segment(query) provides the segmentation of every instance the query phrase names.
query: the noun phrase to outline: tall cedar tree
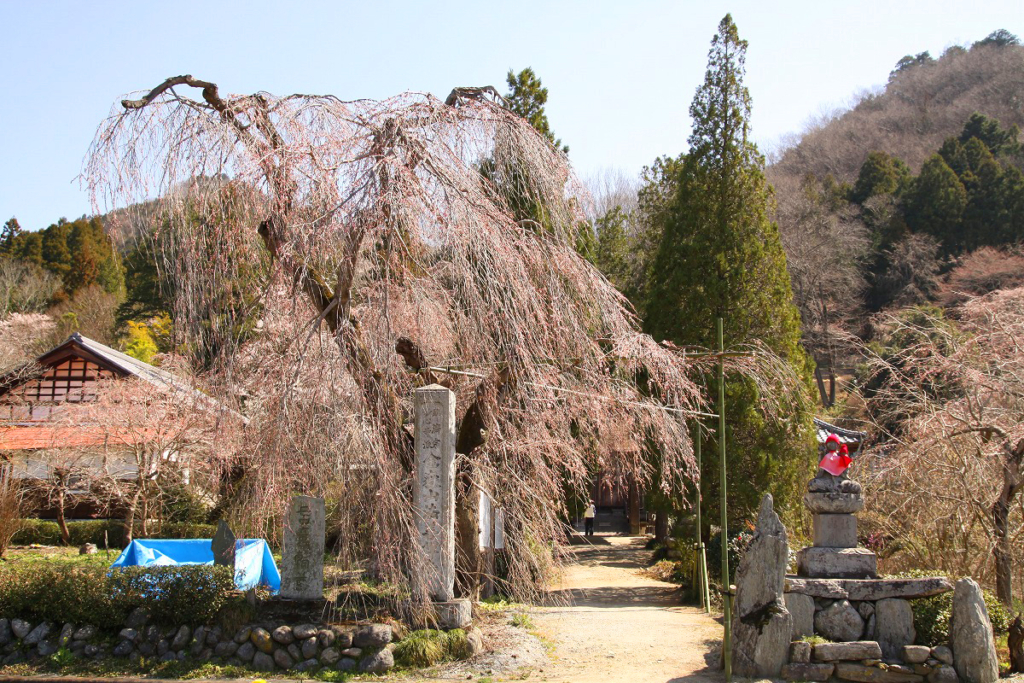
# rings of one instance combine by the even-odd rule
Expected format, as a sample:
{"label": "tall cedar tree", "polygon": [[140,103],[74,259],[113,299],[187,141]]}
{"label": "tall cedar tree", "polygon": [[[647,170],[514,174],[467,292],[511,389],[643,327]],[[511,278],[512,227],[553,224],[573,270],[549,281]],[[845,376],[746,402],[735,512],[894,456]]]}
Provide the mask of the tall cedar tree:
{"label": "tall cedar tree", "polygon": [[[783,357],[809,386],[810,362],[799,345],[800,327],[777,225],[769,219],[773,206],[773,191],[764,178],[764,158],[749,139],[750,96],[743,84],[746,42],[740,39],[730,14],[725,16],[711,45],[707,74],[690,107],[694,130],[689,138],[689,151],[676,171],[674,195],[663,213],[664,229],[653,269],[645,322],[653,336],[687,346],[714,347],[716,318],[725,318],[725,342],[731,347],[758,340]],[[759,396],[752,385],[737,377],[727,378],[727,453],[730,474],[729,507],[732,518],[748,518],[764,493],[772,492],[781,506],[797,509],[803,475],[810,473],[815,453],[810,437],[810,413],[806,400],[794,406],[789,424],[767,423],[758,412]],[[719,473],[717,435],[704,440],[703,487],[707,521],[717,520]],[[712,377],[710,396],[718,395]]]}

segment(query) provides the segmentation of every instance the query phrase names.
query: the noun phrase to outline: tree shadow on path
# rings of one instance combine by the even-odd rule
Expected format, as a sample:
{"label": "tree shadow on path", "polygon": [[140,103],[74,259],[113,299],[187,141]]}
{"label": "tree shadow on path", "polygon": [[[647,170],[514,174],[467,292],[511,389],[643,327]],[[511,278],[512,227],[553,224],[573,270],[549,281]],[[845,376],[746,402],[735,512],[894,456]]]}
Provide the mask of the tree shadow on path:
{"label": "tree shadow on path", "polygon": [[680,590],[657,586],[643,586],[641,587],[603,587],[566,589],[549,592],[545,605],[550,606],[569,606],[577,608],[618,608],[645,607],[650,608],[685,607],[680,603]]}

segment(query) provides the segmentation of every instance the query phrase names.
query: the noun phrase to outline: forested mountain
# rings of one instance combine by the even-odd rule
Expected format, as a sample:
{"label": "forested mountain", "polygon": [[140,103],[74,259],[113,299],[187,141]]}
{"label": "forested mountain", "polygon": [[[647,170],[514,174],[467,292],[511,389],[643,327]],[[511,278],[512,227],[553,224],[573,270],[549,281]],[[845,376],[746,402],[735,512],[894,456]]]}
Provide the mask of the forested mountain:
{"label": "forested mountain", "polygon": [[[767,170],[777,196],[777,219],[784,242],[795,298],[803,320],[805,345],[824,368],[849,365],[850,340],[871,338],[870,315],[880,310],[930,302],[952,295],[949,288],[971,281],[974,293],[985,278],[989,290],[1013,274],[1004,267],[1024,238],[1024,155],[1019,140],[1019,127],[1024,121],[1024,49],[1015,36],[1001,30],[968,48],[951,47],[937,60],[926,53],[905,56],[895,67],[885,88],[862,98],[853,108],[806,132]],[[971,252],[985,247],[985,264]]]}
{"label": "forested mountain", "polygon": [[853,107],[815,125],[801,135],[798,142],[786,150],[770,169],[770,181],[780,183],[787,177],[801,178],[807,174],[823,177],[830,174],[841,182],[853,183],[869,153],[878,149],[901,159],[916,173],[946,138],[958,135],[971,115],[977,111],[1005,126],[1024,126],[1024,49],[1013,37],[996,32],[990,38],[977,43],[969,49],[957,46],[947,49],[939,59],[933,59],[926,53],[906,57],[897,64],[884,88],[864,94]]}

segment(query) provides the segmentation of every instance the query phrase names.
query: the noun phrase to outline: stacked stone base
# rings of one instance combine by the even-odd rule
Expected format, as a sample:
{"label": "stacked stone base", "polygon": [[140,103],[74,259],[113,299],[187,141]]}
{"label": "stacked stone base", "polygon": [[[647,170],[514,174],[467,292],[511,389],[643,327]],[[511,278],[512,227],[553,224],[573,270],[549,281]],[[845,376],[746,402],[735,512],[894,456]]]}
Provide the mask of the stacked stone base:
{"label": "stacked stone base", "polygon": [[811,578],[834,578],[867,579],[877,577],[877,559],[875,553],[863,548],[849,547],[807,547],[797,552],[797,566],[799,576]]}
{"label": "stacked stone base", "polygon": [[909,598],[926,597],[951,590],[950,584],[943,578],[888,580],[831,580],[788,577],[786,584],[785,603],[793,618],[793,639],[816,635],[833,642],[870,641],[878,642],[884,659],[898,661],[905,646],[913,645],[916,637],[913,620],[913,613]]}
{"label": "stacked stone base", "polygon": [[791,644],[789,662],[781,668],[781,678],[790,681],[828,681],[832,678],[860,683],[958,683],[959,678],[953,666],[953,653],[948,647],[942,646],[934,648],[910,645],[902,647],[899,658],[883,659],[883,653],[877,641],[863,641],[813,644],[797,640]]}
{"label": "stacked stone base", "polygon": [[390,625],[372,624],[352,627],[338,626],[257,624],[244,626],[236,631],[226,633],[220,626],[191,628],[187,625],[166,627],[145,623],[144,619],[129,619],[129,626],[121,630],[113,641],[96,626],[67,624],[62,627],[49,623],[31,624],[22,620],[0,618],[0,665],[7,665],[49,657],[64,649],[77,659],[98,661],[113,658],[137,661],[144,659],[162,662],[182,661],[207,662],[244,667],[263,672],[287,671],[313,673],[327,671],[385,673],[394,667],[392,632]]}
{"label": "stacked stone base", "polygon": [[439,628],[444,630],[459,629],[467,629],[472,623],[472,602],[467,599],[457,599],[449,601],[438,601],[432,603],[433,615],[422,623],[416,626],[420,628]]}

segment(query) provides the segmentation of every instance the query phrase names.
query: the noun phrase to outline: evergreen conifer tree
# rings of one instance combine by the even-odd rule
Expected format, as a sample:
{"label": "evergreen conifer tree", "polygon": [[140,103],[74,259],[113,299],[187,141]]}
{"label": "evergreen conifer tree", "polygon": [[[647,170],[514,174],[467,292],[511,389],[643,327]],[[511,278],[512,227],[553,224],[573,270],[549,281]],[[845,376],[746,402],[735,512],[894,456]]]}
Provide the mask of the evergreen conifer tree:
{"label": "evergreen conifer tree", "polygon": [[850,199],[858,204],[862,204],[870,198],[881,194],[896,194],[911,179],[911,173],[909,167],[899,159],[880,151],[872,151],[861,167],[858,177],[851,193]]}
{"label": "evergreen conifer tree", "polygon": [[524,118],[539,132],[543,135],[557,148],[568,154],[569,147],[556,138],[550,127],[545,108],[548,97],[548,89],[542,86],[542,82],[532,68],[528,67],[516,74],[510,69],[507,75],[506,80],[509,90],[505,97],[506,103],[511,111]]}
{"label": "evergreen conifer tree", "polygon": [[[658,339],[668,339],[680,345],[714,347],[716,318],[724,317],[726,344],[731,346],[758,340],[788,361],[797,374],[809,382],[810,363],[799,344],[800,327],[777,225],[770,220],[774,195],[764,176],[764,158],[749,138],[750,96],[743,83],[746,42],[740,39],[731,16],[724,17],[712,42],[707,72],[689,110],[694,121],[688,151],[677,171],[674,196],[663,215],[664,227],[653,270],[646,313],[647,328]],[[768,422],[759,414],[757,390],[748,382],[736,377],[727,379],[727,405],[730,514],[736,517],[749,517],[763,494],[771,491],[781,507],[797,508],[803,476],[810,474],[816,455],[809,429],[810,415],[805,400],[794,406],[787,424]],[[717,519],[718,447],[714,437],[705,441],[703,487],[708,520]]]}
{"label": "evergreen conifer tree", "polygon": [[941,240],[946,251],[951,253],[963,247],[963,236],[961,232],[962,216],[968,200],[967,192],[957,175],[939,154],[935,154],[925,162],[909,193],[904,211],[906,220],[912,231],[928,233]]}

